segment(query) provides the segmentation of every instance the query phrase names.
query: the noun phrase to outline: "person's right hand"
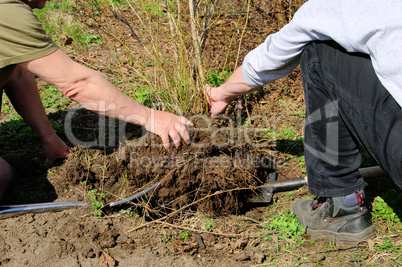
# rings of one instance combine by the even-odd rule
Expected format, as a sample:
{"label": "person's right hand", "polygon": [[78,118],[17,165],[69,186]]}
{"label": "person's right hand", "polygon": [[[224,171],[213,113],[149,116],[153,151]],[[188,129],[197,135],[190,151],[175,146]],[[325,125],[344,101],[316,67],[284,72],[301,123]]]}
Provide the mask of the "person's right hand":
{"label": "person's right hand", "polygon": [[206,89],[205,94],[206,95],[210,110],[212,119],[213,118],[217,118],[221,116],[223,114],[227,107],[230,102],[225,101],[222,97],[220,93],[219,87],[211,87],[210,85],[206,85]]}
{"label": "person's right hand", "polygon": [[167,150],[170,148],[170,140],[171,138],[176,148],[180,148],[181,138],[186,144],[190,144],[190,137],[185,125],[193,126],[193,123],[184,117],[175,115],[171,113],[150,109],[150,116],[148,117],[144,126],[147,130],[161,137],[163,145]]}

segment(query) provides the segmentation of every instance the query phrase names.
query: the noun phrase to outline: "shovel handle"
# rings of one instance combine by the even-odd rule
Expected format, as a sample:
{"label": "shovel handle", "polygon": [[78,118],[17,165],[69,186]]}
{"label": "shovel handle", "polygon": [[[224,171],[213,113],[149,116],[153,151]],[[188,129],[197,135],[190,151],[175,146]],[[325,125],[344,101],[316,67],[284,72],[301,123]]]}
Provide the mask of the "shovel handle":
{"label": "shovel handle", "polygon": [[280,181],[272,182],[274,183],[269,183],[262,185],[261,190],[264,191],[268,191],[269,193],[280,192],[290,191],[301,187],[307,184],[305,177],[300,177],[298,178]]}
{"label": "shovel handle", "polygon": [[[262,190],[267,190],[272,193],[277,192],[292,191],[290,190],[296,189],[302,186],[307,184],[307,175],[306,177],[302,177],[280,181],[275,181],[277,182],[270,183],[263,185]],[[379,166],[372,166],[374,167],[370,167],[360,168],[359,171],[363,178],[367,178],[376,177],[387,175],[387,173],[382,170]]]}

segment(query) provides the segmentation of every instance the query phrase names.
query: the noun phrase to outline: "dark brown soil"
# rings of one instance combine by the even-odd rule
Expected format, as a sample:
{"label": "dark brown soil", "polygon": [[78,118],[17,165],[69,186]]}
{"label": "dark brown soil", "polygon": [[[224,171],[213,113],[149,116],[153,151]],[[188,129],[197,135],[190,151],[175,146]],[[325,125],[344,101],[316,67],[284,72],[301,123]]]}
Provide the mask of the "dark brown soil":
{"label": "dark brown soil", "polygon": [[72,186],[76,186],[84,182],[88,185],[89,189],[102,188],[107,190],[106,199],[113,201],[125,195],[134,195],[134,190],[144,189],[160,181],[160,184],[149,201],[153,204],[153,212],[164,213],[177,209],[206,197],[217,191],[230,191],[201,201],[193,206],[199,211],[223,215],[236,214],[241,211],[245,202],[256,194],[249,190],[232,190],[239,188],[246,188],[261,185],[273,170],[272,151],[262,152],[254,148],[244,140],[245,129],[237,128],[230,129],[223,121],[215,121],[203,115],[203,120],[194,119],[195,127],[190,129],[192,144],[183,146],[179,149],[173,149],[166,151],[156,136],[149,134],[127,143],[117,151],[106,155],[105,151],[99,150],[92,150],[74,149],[72,155],[57,171],[59,173],[52,182],[57,192],[62,192]]}

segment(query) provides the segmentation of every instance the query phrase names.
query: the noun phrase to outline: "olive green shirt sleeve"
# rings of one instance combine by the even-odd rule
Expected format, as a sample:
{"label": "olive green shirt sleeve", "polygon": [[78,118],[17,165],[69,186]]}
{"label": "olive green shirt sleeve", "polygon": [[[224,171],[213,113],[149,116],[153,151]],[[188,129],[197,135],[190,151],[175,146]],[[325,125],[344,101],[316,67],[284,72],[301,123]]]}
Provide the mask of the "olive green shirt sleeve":
{"label": "olive green shirt sleeve", "polygon": [[35,59],[48,55],[57,50],[57,47],[46,33],[34,12],[33,12],[29,6],[18,0],[0,0],[0,87],[6,83],[10,73],[10,68],[9,66]]}

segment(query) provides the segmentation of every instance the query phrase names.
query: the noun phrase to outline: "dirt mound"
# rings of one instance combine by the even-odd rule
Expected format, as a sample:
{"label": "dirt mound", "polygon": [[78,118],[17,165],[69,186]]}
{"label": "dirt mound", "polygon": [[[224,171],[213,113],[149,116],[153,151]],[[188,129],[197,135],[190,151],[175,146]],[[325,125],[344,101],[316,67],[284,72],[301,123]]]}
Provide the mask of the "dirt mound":
{"label": "dirt mound", "polygon": [[[105,193],[107,201],[115,201],[126,198],[160,181],[160,184],[146,201],[154,214],[162,215],[190,204],[200,211],[218,214],[233,214],[238,213],[249,199],[257,194],[252,190],[239,190],[257,186],[266,181],[260,177],[267,177],[272,170],[273,165],[269,149],[261,151],[255,148],[256,144],[247,128],[234,126],[230,118],[214,121],[206,117],[194,118],[195,126],[190,129],[192,144],[183,146],[179,149],[172,148],[169,152],[164,149],[158,137],[149,133],[138,137],[126,143],[118,149],[108,154],[106,150],[95,150],[75,149],[68,161],[57,169],[64,182],[55,180],[53,184],[57,192],[67,191],[69,186],[75,186],[80,183],[84,183],[91,188],[100,189]],[[265,146],[269,146],[266,140]]]}

